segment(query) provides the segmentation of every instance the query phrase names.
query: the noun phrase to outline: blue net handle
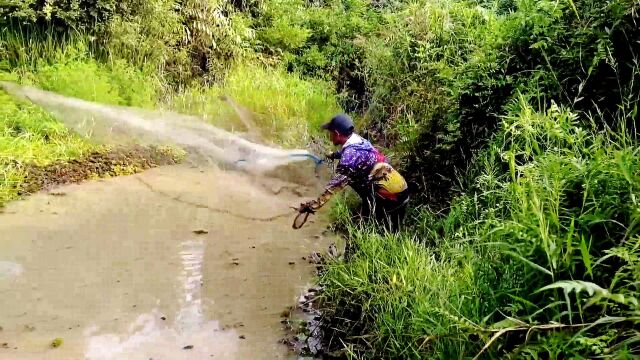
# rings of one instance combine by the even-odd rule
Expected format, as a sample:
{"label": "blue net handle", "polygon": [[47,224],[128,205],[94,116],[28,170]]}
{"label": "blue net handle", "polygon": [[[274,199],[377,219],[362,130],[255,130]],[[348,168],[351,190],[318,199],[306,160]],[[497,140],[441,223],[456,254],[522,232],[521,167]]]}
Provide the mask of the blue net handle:
{"label": "blue net handle", "polygon": [[[300,153],[298,154],[290,154],[289,157],[303,157],[307,158],[311,160],[315,163],[315,171],[317,175],[320,167],[321,166],[327,161],[315,155],[308,153]],[[236,165],[240,163],[248,161],[245,159],[240,159],[235,161]]]}

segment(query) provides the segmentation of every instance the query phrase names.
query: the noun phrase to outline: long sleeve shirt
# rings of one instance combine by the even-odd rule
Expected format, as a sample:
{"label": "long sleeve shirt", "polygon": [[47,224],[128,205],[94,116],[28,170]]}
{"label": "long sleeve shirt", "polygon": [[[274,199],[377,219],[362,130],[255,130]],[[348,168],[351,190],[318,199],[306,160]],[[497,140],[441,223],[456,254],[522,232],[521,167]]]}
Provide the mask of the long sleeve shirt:
{"label": "long sleeve shirt", "polygon": [[336,173],[326,186],[324,191],[316,200],[311,203],[311,208],[315,210],[319,209],[330,200],[332,196],[344,189],[347,186],[351,186],[361,197],[365,193],[370,185],[370,173],[376,164],[384,159],[378,151],[374,148],[370,142],[353,133],[337,154],[340,159],[336,169]]}

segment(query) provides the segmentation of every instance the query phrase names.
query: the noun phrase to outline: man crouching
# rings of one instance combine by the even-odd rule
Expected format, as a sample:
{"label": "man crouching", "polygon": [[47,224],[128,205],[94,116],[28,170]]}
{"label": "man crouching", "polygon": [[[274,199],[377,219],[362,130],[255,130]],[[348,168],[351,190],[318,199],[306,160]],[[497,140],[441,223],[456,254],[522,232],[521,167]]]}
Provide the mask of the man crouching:
{"label": "man crouching", "polygon": [[405,215],[406,207],[409,200],[409,191],[406,181],[392,166],[387,163],[385,158],[371,143],[355,133],[353,122],[349,116],[342,114],[338,114],[321,127],[328,132],[330,139],[334,145],[342,148],[326,157],[339,161],[335,175],[329,182],[324,191],[317,199],[301,204],[300,212],[315,212],[330,200],[332,196],[341,191],[347,186],[351,186],[362,200],[363,214],[369,218],[372,214],[378,222],[384,225],[386,229],[394,232],[398,231]]}

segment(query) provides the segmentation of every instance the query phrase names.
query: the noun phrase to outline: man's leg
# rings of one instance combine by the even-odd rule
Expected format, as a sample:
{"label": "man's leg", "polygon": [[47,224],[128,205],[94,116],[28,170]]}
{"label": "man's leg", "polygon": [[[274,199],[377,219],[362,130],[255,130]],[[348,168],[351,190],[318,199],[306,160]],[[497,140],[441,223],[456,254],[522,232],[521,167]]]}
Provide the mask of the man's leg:
{"label": "man's leg", "polygon": [[387,205],[385,201],[380,199],[377,199],[375,205],[376,205],[374,211],[375,219],[377,227],[378,226],[382,226],[386,229],[388,229],[388,221],[387,210],[386,212]]}
{"label": "man's leg", "polygon": [[386,219],[387,228],[393,233],[397,233],[400,229],[403,221],[406,214],[406,209],[408,202],[408,194],[402,194],[397,201],[388,201],[388,200],[384,202],[384,215]]}
{"label": "man's leg", "polygon": [[390,215],[391,229],[392,232],[397,233],[400,229],[405,216],[406,210],[406,204],[401,204],[399,207],[392,211]]}
{"label": "man's leg", "polygon": [[375,196],[372,190],[367,188],[363,188],[361,189],[354,189],[361,199],[361,203],[360,212],[361,218],[366,221],[370,219],[375,215],[377,206]]}

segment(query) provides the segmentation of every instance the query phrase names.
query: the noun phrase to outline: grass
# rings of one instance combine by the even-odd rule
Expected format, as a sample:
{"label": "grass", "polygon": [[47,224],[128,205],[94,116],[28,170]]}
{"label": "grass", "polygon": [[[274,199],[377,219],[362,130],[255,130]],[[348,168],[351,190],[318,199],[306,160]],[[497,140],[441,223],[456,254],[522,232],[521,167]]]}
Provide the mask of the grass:
{"label": "grass", "polygon": [[414,209],[407,231],[397,235],[379,234],[373,226],[351,223],[345,203],[333,210],[353,249],[347,261],[331,263],[320,279],[334,350],[344,347],[352,358],[490,359],[494,358],[535,359],[637,358],[640,354],[639,312],[640,256],[640,146],[637,141],[638,63],[636,43],[626,40],[637,37],[638,3],[627,0],[567,2],[550,0],[470,1],[445,0],[401,3],[396,10],[385,13],[385,24],[366,42],[365,72],[371,97],[368,112],[371,130],[401,153],[402,171],[414,186]]}
{"label": "grass", "polygon": [[123,61],[115,61],[109,64],[102,64],[92,59],[79,59],[65,62],[39,65],[34,71],[23,71],[20,75],[21,83],[27,85],[33,85],[46,90],[98,103],[126,106],[133,106],[152,109],[156,106],[161,86],[155,77],[144,73],[130,66]]}
{"label": "grass", "polygon": [[[104,64],[92,58],[87,37],[75,36],[55,38],[50,33],[32,37],[2,29],[0,33],[0,51],[8,55],[0,68],[0,80],[11,81],[91,101],[109,104],[153,108],[157,102],[160,84],[157,78],[122,61],[114,60]],[[0,205],[18,197],[17,188],[24,178],[23,165],[29,163],[45,165],[58,161],[66,161],[77,159],[99,147],[88,140],[66,129],[63,124],[43,110],[31,104],[14,100],[8,94],[0,92],[0,117],[2,121],[0,143]]]}
{"label": "grass", "polygon": [[242,123],[233,109],[220,99],[221,94],[227,96],[253,113],[253,121],[266,138],[286,146],[299,146],[307,143],[318,130],[318,126],[340,110],[334,92],[329,83],[319,80],[305,79],[276,67],[269,67],[253,63],[235,64],[223,82],[205,87],[194,85],[176,93],[165,83],[165,79],[156,70],[134,66],[126,60],[110,57],[101,61],[97,60],[90,37],[79,34],[60,36],[45,32],[30,36],[4,28],[0,33],[0,47],[10,60],[4,64],[13,81],[62,94],[100,103],[148,108],[164,107],[176,111],[201,116],[214,125],[231,129],[244,130]]}
{"label": "grass", "polygon": [[220,96],[227,96],[251,112],[256,126],[266,138],[286,146],[304,146],[313,136],[318,134],[320,125],[340,110],[333,92],[328,83],[317,80],[305,80],[296,75],[277,69],[251,64],[242,64],[234,67],[222,84],[203,89],[193,88],[171,99],[169,106],[178,111],[202,116],[216,126],[244,130],[241,122],[232,108],[220,100]]}
{"label": "grass", "polygon": [[35,163],[39,165],[46,165],[55,161],[76,159],[97,148],[86,140],[70,132],[59,122],[50,115],[34,105],[21,102],[17,102],[4,92],[0,91],[0,205],[17,198],[17,186],[23,180],[22,165],[26,163]]}
{"label": "grass", "polygon": [[29,31],[20,32],[5,28],[0,31],[0,54],[4,54],[7,60],[0,69],[7,73],[3,77],[11,76],[12,80],[25,85],[31,85],[68,96],[106,104],[152,108],[156,106],[162,90],[162,80],[152,70],[134,66],[124,59],[109,58],[99,61],[93,50],[94,46],[90,37],[79,33],[62,34],[44,31],[37,32]]}
{"label": "grass", "polygon": [[[308,74],[328,69],[355,79],[356,90],[368,104],[366,115],[372,133],[402,155],[403,173],[425,191],[424,203],[445,209],[436,213],[423,203],[412,212],[409,230],[397,235],[379,234],[374,227],[350,222],[351,197],[342,197],[330,214],[346,232],[350,251],[347,262],[331,262],[321,277],[323,302],[334,332],[340,339],[331,343],[355,358],[425,358],[448,359],[493,358],[535,359],[632,358],[640,355],[640,269],[640,147],[630,125],[637,121],[638,85],[637,32],[637,3],[631,0],[594,1],[524,0],[444,0],[372,5],[355,0],[340,4],[350,21],[328,22],[322,6],[301,4],[293,14],[287,3],[270,2],[282,15],[295,14],[293,18],[263,24],[272,28],[237,30],[259,34],[254,43],[241,43],[243,51],[253,46],[269,48],[262,58],[310,66]],[[188,46],[189,21],[172,12],[171,25],[151,22],[152,37],[125,28],[113,44],[123,44],[130,59],[119,60],[110,48],[97,56],[93,40],[85,35],[0,31],[0,77],[85,99],[110,104],[170,109],[201,116],[217,126],[244,130],[239,117],[219,96],[227,96],[254,113],[253,120],[263,136],[287,146],[302,146],[314,137],[318,125],[339,110],[331,84],[299,76],[280,68],[234,62],[238,50],[223,41],[212,51],[206,36]],[[22,163],[75,159],[94,147],[36,108],[1,95],[2,117],[0,201],[14,198]],[[205,79],[224,79],[212,85],[187,87],[176,93],[177,84],[167,84],[163,72],[169,69]],[[304,20],[303,38],[285,32],[289,19],[294,26]],[[164,62],[149,69],[143,66],[149,49]],[[236,45],[244,38],[208,22]],[[363,8],[374,17],[380,23],[366,23],[358,14]],[[194,55],[198,63],[174,61]],[[180,41],[182,23],[187,23],[187,36]],[[139,53],[134,44],[151,39]],[[138,18],[135,23],[143,27],[147,19]],[[176,52],[167,56],[157,48]]]}
{"label": "grass", "polygon": [[[379,358],[418,358],[428,352],[440,353],[443,359],[455,353],[455,346],[472,349],[478,345],[466,342],[466,333],[478,327],[467,318],[476,318],[483,305],[475,301],[478,291],[472,275],[472,267],[459,265],[472,263],[479,258],[470,251],[466,253],[457,249],[431,249],[421,246],[410,235],[384,236],[361,229],[355,231],[352,227],[350,239],[358,250],[349,262],[333,264],[323,276],[322,283],[326,288],[325,296],[328,303],[342,303],[343,309],[332,309],[328,315],[344,318],[345,310],[350,312],[356,310],[357,316],[350,314],[346,318],[360,321],[345,320],[339,327],[352,333],[356,330],[363,335],[366,342],[355,342],[352,352],[362,357]],[[371,352],[372,347],[379,351]]]}
{"label": "grass", "polygon": [[[162,107],[172,110],[201,116],[215,125],[234,129],[241,124],[235,111],[220,99],[220,95],[226,95],[252,112],[255,124],[265,138],[287,146],[302,146],[310,140],[313,134],[319,132],[319,125],[339,109],[328,84],[320,81],[306,80],[279,69],[247,64],[234,67],[224,83],[206,88],[196,86],[179,93],[163,84],[163,79],[152,71],[139,68],[126,61],[110,58],[100,62],[92,52],[89,38],[78,34],[55,39],[51,33],[32,37],[2,29],[0,33],[0,52],[9,55],[0,67],[0,80],[11,81],[98,103],[147,108],[152,109]],[[0,141],[0,155],[2,171],[0,182],[0,204],[16,198],[18,185],[23,177],[20,164],[31,163],[45,165],[55,161],[76,159],[98,147],[87,140],[66,130],[62,124],[42,110],[32,105],[12,100],[6,93],[1,93],[2,137]]]}
{"label": "grass", "polygon": [[489,358],[591,358],[602,354],[624,359],[638,353],[637,327],[640,322],[639,312],[640,218],[638,199],[640,192],[640,148],[624,131],[598,130],[570,111],[554,106],[543,112],[534,111],[523,97],[510,106],[510,115],[504,118],[501,131],[479,162],[481,170],[468,194],[455,199],[446,215],[436,215],[425,209],[416,212],[414,227],[398,236],[377,234],[367,227],[347,224],[348,236],[355,251],[348,262],[331,264],[320,280],[325,287],[325,304],[330,317],[342,319],[336,326],[339,331],[360,336],[347,339],[352,355],[359,358],[469,358],[480,354]]}

